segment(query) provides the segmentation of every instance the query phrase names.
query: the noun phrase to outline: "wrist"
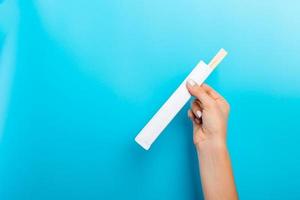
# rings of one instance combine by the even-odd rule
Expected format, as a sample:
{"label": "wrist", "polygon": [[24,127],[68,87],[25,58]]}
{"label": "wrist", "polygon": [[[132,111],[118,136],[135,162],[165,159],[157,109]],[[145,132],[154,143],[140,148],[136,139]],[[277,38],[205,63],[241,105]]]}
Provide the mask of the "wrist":
{"label": "wrist", "polygon": [[195,144],[196,149],[198,153],[215,152],[215,153],[227,151],[227,146],[225,141],[221,140],[216,140],[212,141],[203,141],[199,143]]}
{"label": "wrist", "polygon": [[199,146],[201,147],[197,147],[197,151],[199,163],[201,163],[203,168],[203,165],[208,166],[211,168],[215,167],[215,165],[219,165],[219,164],[224,162],[229,159],[229,155],[227,147],[225,143],[214,143],[206,146],[204,145]]}

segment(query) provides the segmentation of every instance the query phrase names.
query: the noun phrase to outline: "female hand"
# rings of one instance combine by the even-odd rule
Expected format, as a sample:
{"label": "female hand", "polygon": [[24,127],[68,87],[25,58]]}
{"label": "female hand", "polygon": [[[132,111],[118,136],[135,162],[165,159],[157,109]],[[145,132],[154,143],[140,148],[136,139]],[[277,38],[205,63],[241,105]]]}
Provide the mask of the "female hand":
{"label": "female hand", "polygon": [[200,86],[196,84],[196,82],[190,79],[187,83],[187,88],[191,95],[195,97],[195,100],[192,102],[191,109],[189,109],[188,114],[193,123],[193,138],[196,148],[200,150],[202,148],[219,146],[220,145],[226,145],[226,138],[227,124],[229,112],[229,105],[227,101],[223,97],[210,87],[204,83]]}
{"label": "female hand", "polygon": [[189,80],[187,86],[189,91],[196,99],[192,102],[192,106],[188,113],[193,122],[193,137],[197,150],[198,155],[202,186],[202,189],[204,194],[205,200],[228,199],[233,200],[237,200],[238,196],[234,180],[229,153],[226,147],[226,138],[227,124],[229,112],[229,105],[223,97],[207,85],[198,86],[194,81]]}

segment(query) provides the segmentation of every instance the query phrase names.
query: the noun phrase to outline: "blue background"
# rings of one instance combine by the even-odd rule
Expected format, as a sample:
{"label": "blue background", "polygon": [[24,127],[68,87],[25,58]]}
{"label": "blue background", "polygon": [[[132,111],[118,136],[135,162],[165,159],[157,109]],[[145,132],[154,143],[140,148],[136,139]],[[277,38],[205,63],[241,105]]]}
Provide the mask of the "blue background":
{"label": "blue background", "polygon": [[240,199],[300,199],[300,151],[299,147],[300,137],[299,117],[300,107],[300,14],[300,2],[296,0],[273,1],[245,0],[210,1],[194,0],[154,0],[150,1],[134,0],[69,1],[49,0],[0,0],[0,200],[26,199],[30,200],[71,199],[202,199],[196,155],[192,143],[191,125],[186,116],[187,106],[182,110],[147,153],[134,142],[134,137],[200,59],[208,62],[222,46],[230,53],[207,82],[225,96],[231,104],[231,112],[228,135],[228,144],[231,154]]}

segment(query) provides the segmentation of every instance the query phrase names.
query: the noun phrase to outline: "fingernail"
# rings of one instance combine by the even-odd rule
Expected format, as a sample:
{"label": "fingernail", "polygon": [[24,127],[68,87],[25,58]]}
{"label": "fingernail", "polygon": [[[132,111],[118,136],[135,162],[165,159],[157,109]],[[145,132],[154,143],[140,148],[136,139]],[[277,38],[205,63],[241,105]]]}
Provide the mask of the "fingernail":
{"label": "fingernail", "polygon": [[198,110],[197,112],[196,110],[196,114],[199,119],[201,118],[202,114],[202,112]]}
{"label": "fingernail", "polygon": [[194,85],[195,87],[196,83],[194,80],[190,79],[187,80],[189,81],[187,81],[189,85],[193,87]]}

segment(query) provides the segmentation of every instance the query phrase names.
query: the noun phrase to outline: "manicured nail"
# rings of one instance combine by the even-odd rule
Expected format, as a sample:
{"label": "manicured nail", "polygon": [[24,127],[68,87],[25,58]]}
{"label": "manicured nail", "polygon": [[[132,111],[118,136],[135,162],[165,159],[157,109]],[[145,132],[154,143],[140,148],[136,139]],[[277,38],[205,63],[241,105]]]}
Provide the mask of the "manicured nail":
{"label": "manicured nail", "polygon": [[202,115],[201,111],[197,110],[199,111],[196,111],[196,114],[199,119],[200,119]]}
{"label": "manicured nail", "polygon": [[189,81],[187,81],[189,85],[193,87],[194,85],[195,87],[196,83],[194,80],[190,79],[187,80]]}

